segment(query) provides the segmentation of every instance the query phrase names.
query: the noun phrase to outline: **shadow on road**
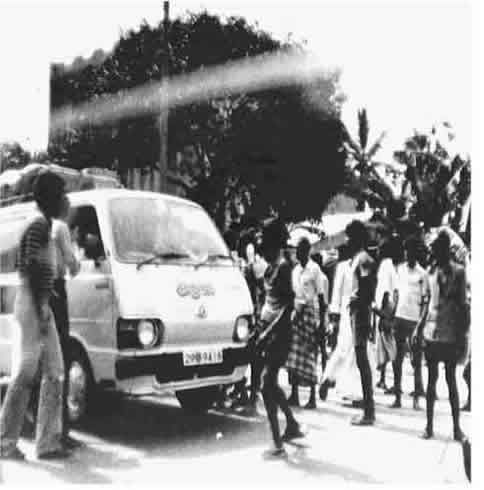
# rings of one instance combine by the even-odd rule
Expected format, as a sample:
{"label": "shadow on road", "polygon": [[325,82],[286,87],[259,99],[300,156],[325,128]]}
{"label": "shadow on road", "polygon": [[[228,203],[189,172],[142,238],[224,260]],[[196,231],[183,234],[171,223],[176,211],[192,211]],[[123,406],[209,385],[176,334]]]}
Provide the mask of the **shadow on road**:
{"label": "shadow on road", "polygon": [[167,457],[190,458],[256,446],[261,443],[260,430],[264,439],[266,430],[269,438],[269,429],[265,427],[265,419],[255,421],[238,416],[232,417],[214,412],[199,415],[188,413],[177,406],[143,400],[124,399],[111,414],[90,419],[84,424],[75,428],[86,434],[90,434],[111,444],[117,444],[144,452],[146,458]]}
{"label": "shadow on road", "polygon": [[306,447],[300,445],[296,450],[288,459],[287,462],[288,466],[312,476],[336,476],[355,483],[381,483],[369,475],[353,469],[347,466],[339,465],[318,460],[308,456]]}
{"label": "shadow on road", "polygon": [[[422,433],[425,426],[425,411],[413,411],[413,409],[392,409],[377,403],[376,406],[376,423],[374,427],[364,429],[367,430],[382,430],[409,436],[419,438]],[[334,403],[327,403],[319,407],[316,411],[322,415],[321,424],[312,422],[306,424],[310,429],[319,431],[326,430],[328,421],[324,417],[324,413],[335,418],[348,420],[348,425],[353,416],[361,414],[361,409],[354,409],[349,412],[341,412]],[[385,421],[387,415],[401,416],[405,418],[413,418],[422,420],[421,427],[407,427]],[[438,432],[438,426],[433,440],[447,442],[450,436]],[[450,413],[447,413],[443,410],[436,410],[435,419],[438,425],[439,418],[450,417]],[[348,409],[351,405],[344,404],[342,406]],[[422,443],[426,442],[422,440]]]}
{"label": "shadow on road", "polygon": [[47,472],[58,480],[66,483],[83,484],[93,484],[112,483],[112,479],[102,472],[106,471],[116,472],[126,470],[131,470],[139,466],[139,462],[137,458],[131,457],[127,458],[120,455],[115,450],[111,451],[100,450],[96,447],[90,445],[77,450],[72,456],[64,461],[52,462],[29,461],[28,465]]}

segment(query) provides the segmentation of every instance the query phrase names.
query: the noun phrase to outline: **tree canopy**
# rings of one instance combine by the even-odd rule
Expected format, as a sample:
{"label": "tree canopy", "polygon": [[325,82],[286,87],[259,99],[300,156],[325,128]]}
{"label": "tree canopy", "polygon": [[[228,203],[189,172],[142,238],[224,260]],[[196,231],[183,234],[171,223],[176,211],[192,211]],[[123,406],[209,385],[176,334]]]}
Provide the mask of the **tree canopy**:
{"label": "tree canopy", "polygon": [[[193,183],[188,190],[188,196],[200,202],[216,219],[219,225],[224,226],[230,221],[263,217],[274,211],[289,220],[319,217],[328,201],[343,186],[345,153],[342,147],[344,129],[339,119],[343,99],[339,87],[339,73],[329,73],[304,83],[280,86],[275,79],[274,87],[219,95],[174,107],[169,113],[169,159],[171,168],[188,173]],[[164,53],[162,47],[163,24],[153,27],[144,22],[138,29],[123,33],[110,55],[98,53],[94,61],[77,70],[53,69],[51,79],[51,104],[53,110],[99,99],[115,94],[121,98],[133,88],[160,81],[162,56],[168,55],[170,77],[205,70],[210,67],[265,54],[296,50],[305,51],[302,46],[273,39],[269,34],[247,23],[245,19],[237,17],[225,19],[204,12],[188,14],[171,22],[166,34],[169,42],[169,53]],[[113,123],[72,128],[50,140],[49,157],[56,163],[78,168],[95,165],[118,170],[122,178],[131,167],[157,166],[159,157],[159,136],[155,115],[125,117]],[[83,66],[79,59],[76,66]]]}

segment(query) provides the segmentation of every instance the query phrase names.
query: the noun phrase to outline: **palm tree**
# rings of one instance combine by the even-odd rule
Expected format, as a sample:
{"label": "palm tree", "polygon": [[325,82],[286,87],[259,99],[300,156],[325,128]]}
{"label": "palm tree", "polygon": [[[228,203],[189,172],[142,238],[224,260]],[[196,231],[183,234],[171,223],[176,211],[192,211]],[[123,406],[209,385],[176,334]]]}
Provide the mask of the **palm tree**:
{"label": "palm tree", "polygon": [[352,137],[346,128],[344,130],[344,141],[343,145],[349,158],[347,170],[346,188],[347,192],[375,207],[379,207],[388,208],[397,199],[392,188],[376,170],[378,164],[374,159],[377,153],[381,148],[386,133],[382,132],[378,138],[368,147],[369,135],[369,126],[366,108],[358,111],[358,136],[357,140]]}

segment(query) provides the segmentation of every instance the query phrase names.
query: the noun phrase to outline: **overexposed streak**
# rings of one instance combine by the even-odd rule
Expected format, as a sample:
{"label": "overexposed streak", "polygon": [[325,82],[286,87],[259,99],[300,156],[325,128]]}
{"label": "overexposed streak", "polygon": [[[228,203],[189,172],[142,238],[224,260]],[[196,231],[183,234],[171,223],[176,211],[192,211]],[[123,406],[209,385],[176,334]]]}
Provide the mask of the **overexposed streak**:
{"label": "overexposed streak", "polygon": [[320,76],[329,74],[332,70],[323,66],[317,57],[297,52],[262,55],[231,62],[214,67],[203,68],[191,73],[170,78],[166,81],[154,82],[115,94],[98,97],[94,100],[72,107],[64,107],[52,113],[51,126],[52,133],[64,132],[67,128],[81,127],[87,124],[94,125],[112,122],[125,117],[136,117],[160,113],[161,111],[174,107],[240,92],[247,92],[309,82]]}

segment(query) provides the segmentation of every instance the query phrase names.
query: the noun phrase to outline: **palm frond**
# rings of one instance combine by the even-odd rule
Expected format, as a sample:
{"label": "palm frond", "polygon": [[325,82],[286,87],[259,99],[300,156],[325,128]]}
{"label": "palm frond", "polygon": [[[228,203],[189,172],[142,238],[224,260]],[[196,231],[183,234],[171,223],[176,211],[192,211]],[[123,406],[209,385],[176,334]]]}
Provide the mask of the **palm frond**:
{"label": "palm frond", "polygon": [[344,143],[342,144],[344,145],[346,150],[353,154],[362,154],[361,149],[359,145],[348,135]]}
{"label": "palm frond", "polygon": [[368,160],[372,160],[376,153],[381,149],[382,143],[384,139],[386,136],[386,132],[382,132],[378,139],[375,142],[367,152],[367,156]]}
{"label": "palm frond", "polygon": [[358,111],[358,130],[359,140],[360,146],[363,151],[365,150],[368,143],[369,130],[369,126],[368,121],[366,109],[362,109],[361,111]]}

